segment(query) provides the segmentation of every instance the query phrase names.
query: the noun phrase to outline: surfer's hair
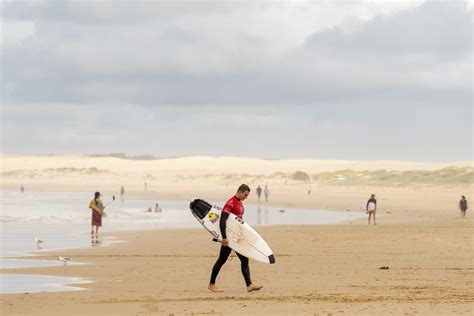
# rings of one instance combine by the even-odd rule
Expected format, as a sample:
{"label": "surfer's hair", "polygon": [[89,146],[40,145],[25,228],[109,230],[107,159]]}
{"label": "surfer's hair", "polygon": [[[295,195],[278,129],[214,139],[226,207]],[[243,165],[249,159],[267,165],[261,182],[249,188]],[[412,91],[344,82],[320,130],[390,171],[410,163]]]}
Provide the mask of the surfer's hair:
{"label": "surfer's hair", "polygon": [[94,199],[98,199],[96,198],[100,197],[100,192],[95,192],[94,197]]}
{"label": "surfer's hair", "polygon": [[245,184],[241,184],[243,185],[240,185],[237,192],[249,192],[251,191],[249,186]]}

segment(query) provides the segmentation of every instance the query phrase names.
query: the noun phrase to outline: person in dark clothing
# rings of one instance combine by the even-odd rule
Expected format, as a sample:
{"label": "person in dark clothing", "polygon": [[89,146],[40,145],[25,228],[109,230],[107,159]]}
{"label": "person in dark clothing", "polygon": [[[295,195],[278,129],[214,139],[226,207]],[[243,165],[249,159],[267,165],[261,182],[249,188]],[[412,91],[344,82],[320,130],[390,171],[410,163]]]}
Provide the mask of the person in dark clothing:
{"label": "person in dark clothing", "polygon": [[375,194],[372,194],[370,199],[367,201],[366,208],[366,213],[368,213],[368,223],[370,226],[371,217],[373,216],[374,225],[376,225],[376,219],[375,215],[377,210],[377,201],[375,198]]}
{"label": "person in dark clothing", "polygon": [[[222,210],[219,224],[222,237],[222,244],[218,258],[213,267],[209,284],[208,289],[214,292],[224,292],[215,285],[217,277],[220,271],[220,270],[227,260],[232,250],[228,245],[229,243],[227,239],[226,228],[226,222],[230,214],[233,214],[242,219],[244,212],[244,208],[242,203],[248,196],[250,192],[250,188],[243,183],[238,189],[236,194],[228,200]],[[264,286],[252,284],[250,276],[249,262],[248,258],[238,253],[236,253],[241,262],[241,270],[247,287],[247,291],[250,292],[259,290]]]}
{"label": "person in dark clothing", "polygon": [[461,200],[459,202],[459,208],[461,212],[461,216],[464,218],[466,214],[466,212],[468,208],[468,204],[466,199],[465,196],[462,196]]}
{"label": "person in dark clothing", "polygon": [[262,192],[262,188],[259,186],[261,185],[259,185],[256,190],[258,201],[260,204],[260,200]]}

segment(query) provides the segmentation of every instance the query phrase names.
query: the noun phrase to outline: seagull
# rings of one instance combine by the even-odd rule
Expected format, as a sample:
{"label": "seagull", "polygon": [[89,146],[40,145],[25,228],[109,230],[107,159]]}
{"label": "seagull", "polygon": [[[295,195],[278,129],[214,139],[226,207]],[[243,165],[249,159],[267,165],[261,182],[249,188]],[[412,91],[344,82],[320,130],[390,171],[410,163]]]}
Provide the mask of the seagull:
{"label": "seagull", "polygon": [[44,242],[37,237],[35,239],[35,243],[36,243],[38,250],[40,248],[40,244]]}
{"label": "seagull", "polygon": [[68,262],[72,259],[69,257],[64,257],[60,256],[59,255],[58,260],[63,262],[65,266],[67,263]]}

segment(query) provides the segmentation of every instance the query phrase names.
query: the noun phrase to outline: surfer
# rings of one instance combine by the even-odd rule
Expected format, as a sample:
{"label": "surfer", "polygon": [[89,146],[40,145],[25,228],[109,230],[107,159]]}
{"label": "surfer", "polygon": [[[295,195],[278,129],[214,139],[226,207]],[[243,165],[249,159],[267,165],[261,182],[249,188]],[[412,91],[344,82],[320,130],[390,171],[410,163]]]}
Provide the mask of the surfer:
{"label": "surfer", "polygon": [[91,232],[91,234],[94,234],[94,227],[95,229],[95,234],[97,237],[99,228],[100,227],[102,226],[102,215],[104,208],[103,204],[101,200],[101,196],[100,192],[95,192],[94,197],[94,199],[90,201],[89,208],[93,210],[92,211]]}
{"label": "surfer", "polygon": [[[222,237],[220,252],[217,260],[212,269],[212,272],[208,289],[214,292],[224,292],[214,284],[221,268],[227,260],[232,250],[228,245],[229,244],[226,233],[226,222],[230,214],[233,214],[242,219],[244,211],[244,208],[242,203],[248,196],[250,192],[249,186],[243,183],[238,189],[236,194],[227,201],[222,210],[219,224]],[[250,276],[249,262],[248,258],[238,253],[236,253],[241,262],[241,270],[247,287],[247,291],[250,292],[259,290],[264,286],[252,284]]]}
{"label": "surfer", "polygon": [[460,201],[459,202],[459,208],[461,212],[461,216],[464,217],[465,217],[467,209],[468,209],[468,204],[466,199],[465,196],[462,196]]}
{"label": "surfer", "polygon": [[376,220],[375,216],[377,208],[377,201],[375,198],[375,194],[372,194],[370,199],[367,202],[366,207],[366,211],[368,214],[368,224],[370,225],[371,218],[373,214],[373,217],[374,225],[376,225]]}

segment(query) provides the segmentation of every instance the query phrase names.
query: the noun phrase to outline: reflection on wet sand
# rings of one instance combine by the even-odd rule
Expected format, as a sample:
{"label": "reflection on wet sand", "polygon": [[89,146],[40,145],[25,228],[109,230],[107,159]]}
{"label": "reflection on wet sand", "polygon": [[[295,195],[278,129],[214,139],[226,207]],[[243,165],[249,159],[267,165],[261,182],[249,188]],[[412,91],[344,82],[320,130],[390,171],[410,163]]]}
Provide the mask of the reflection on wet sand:
{"label": "reflection on wet sand", "polygon": [[320,224],[330,224],[353,220],[356,219],[365,217],[365,214],[356,211],[352,212],[331,211],[312,209],[304,209],[288,208],[274,207],[263,204],[264,205],[249,205],[245,207],[245,221],[251,225],[291,225]]}
{"label": "reflection on wet sand", "polygon": [[92,235],[91,236],[91,246],[98,246],[102,244],[102,240],[98,236]]}
{"label": "reflection on wet sand", "polygon": [[264,216],[264,220],[262,224],[262,208],[261,206],[257,206],[257,224],[260,225],[267,225],[268,223],[268,209],[266,206],[263,208]]}

